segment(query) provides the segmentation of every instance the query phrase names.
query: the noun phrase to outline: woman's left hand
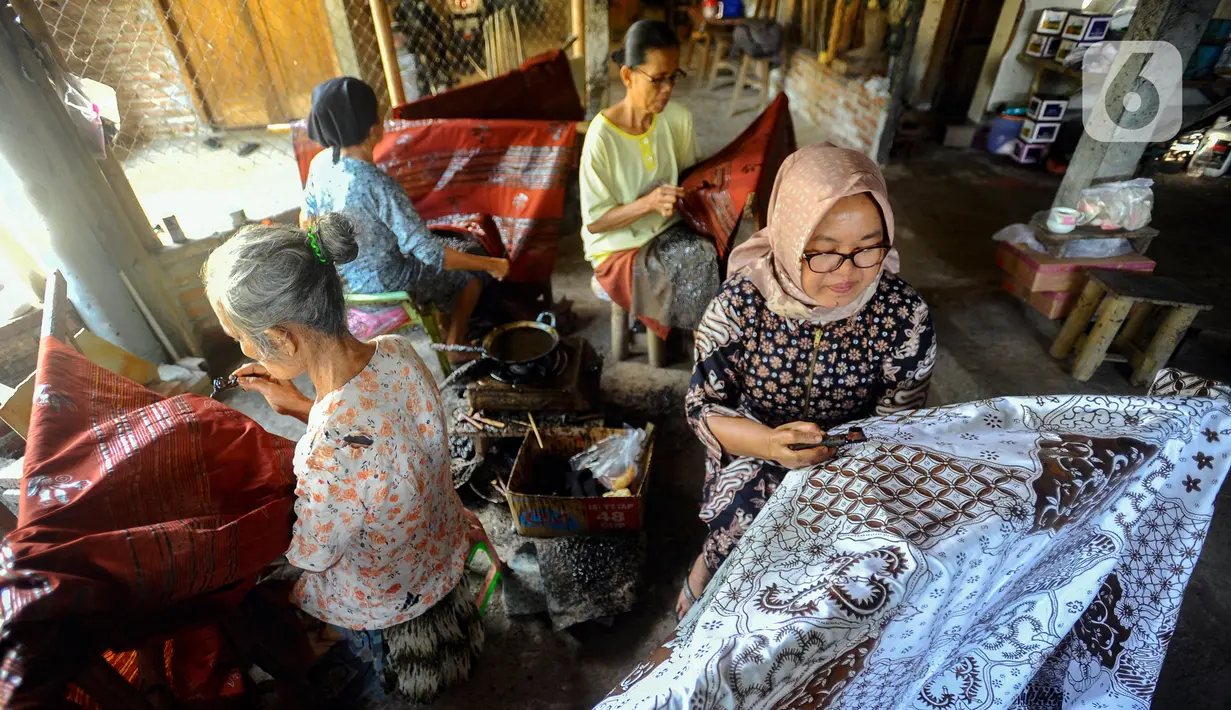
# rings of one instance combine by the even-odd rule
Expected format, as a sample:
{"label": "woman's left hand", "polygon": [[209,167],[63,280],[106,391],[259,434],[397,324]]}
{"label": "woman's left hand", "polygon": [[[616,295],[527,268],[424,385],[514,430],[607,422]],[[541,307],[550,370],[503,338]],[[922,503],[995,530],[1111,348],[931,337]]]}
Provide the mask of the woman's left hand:
{"label": "woman's left hand", "polygon": [[244,390],[258,392],[263,396],[276,413],[295,417],[306,422],[313,403],[311,399],[302,394],[292,382],[272,377],[266,368],[258,363],[249,363],[235,370],[232,374]]}
{"label": "woman's left hand", "polygon": [[502,258],[493,258],[489,260],[489,265],[486,270],[495,280],[503,280],[507,275],[510,269],[510,264],[508,259]]}

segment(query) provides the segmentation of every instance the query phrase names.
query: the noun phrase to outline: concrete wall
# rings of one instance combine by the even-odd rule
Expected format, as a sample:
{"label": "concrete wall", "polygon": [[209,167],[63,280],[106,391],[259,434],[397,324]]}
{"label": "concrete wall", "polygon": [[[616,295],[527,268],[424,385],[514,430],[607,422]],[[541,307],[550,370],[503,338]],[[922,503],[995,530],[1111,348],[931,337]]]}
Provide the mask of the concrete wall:
{"label": "concrete wall", "polygon": [[795,111],[821,130],[832,143],[861,151],[870,156],[874,156],[879,136],[885,120],[888,96],[888,81],[883,77],[871,82],[841,75],[820,64],[815,52],[801,50],[794,53],[789,64],[784,87]]}
{"label": "concrete wall", "polygon": [[45,21],[51,28],[72,72],[107,85],[116,90],[123,125],[116,144],[122,148],[143,144],[153,138],[195,132],[199,124],[192,98],[185,84],[178,61],[166,35],[161,16],[150,0],[115,0],[84,2],[35,0]]}

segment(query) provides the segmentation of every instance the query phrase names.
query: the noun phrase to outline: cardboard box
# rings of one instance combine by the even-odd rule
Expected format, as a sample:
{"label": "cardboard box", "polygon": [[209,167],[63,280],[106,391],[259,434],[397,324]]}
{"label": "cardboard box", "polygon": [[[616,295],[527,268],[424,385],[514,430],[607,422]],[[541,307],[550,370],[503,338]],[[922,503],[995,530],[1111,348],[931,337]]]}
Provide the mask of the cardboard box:
{"label": "cardboard box", "polygon": [[1027,117],[1034,120],[1043,121],[1060,121],[1067,111],[1068,99],[1064,97],[1041,94],[1036,94],[1031,97],[1028,110]]}
{"label": "cardboard box", "polygon": [[1025,165],[1038,163],[1046,158],[1050,145],[1046,143],[1027,143],[1019,138],[1015,138],[1012,143],[1010,155],[1017,163]]}
{"label": "cardboard box", "polygon": [[1060,122],[1047,122],[1025,119],[1019,132],[1019,138],[1028,143],[1051,143],[1056,140],[1061,126]]}
{"label": "cardboard box", "polygon": [[1147,273],[1154,271],[1155,261],[1136,253],[1113,257],[1085,259],[1060,258],[1020,247],[1006,242],[999,245],[995,257],[997,265],[1012,279],[1030,292],[1078,292],[1084,287],[1086,278],[1083,272],[1089,269],[1102,269],[1125,270]]}
{"label": "cardboard box", "polygon": [[1056,8],[1040,10],[1034,32],[1045,35],[1059,35],[1065,26],[1069,13],[1068,9]]}
{"label": "cardboard box", "polygon": [[1078,293],[1070,292],[1030,291],[1010,278],[1005,278],[1002,284],[1003,289],[1016,297],[1048,318],[1053,320],[1065,317],[1075,304],[1079,297]]}
{"label": "cardboard box", "polygon": [[1068,15],[1061,35],[1067,40],[1071,40],[1090,43],[1102,41],[1105,37],[1110,27],[1111,16],[1107,15],[1088,13],[1074,13]]}
{"label": "cardboard box", "polygon": [[1060,44],[1055,55],[1056,62],[1064,63],[1070,55],[1080,47],[1087,49],[1097,43],[1094,42],[1079,42],[1075,40],[1065,39]]}
{"label": "cardboard box", "polygon": [[1061,41],[1061,37],[1034,33],[1030,37],[1024,51],[1029,56],[1044,58],[1052,58],[1057,54]]}
{"label": "cardboard box", "polygon": [[539,447],[533,432],[527,434],[511,472],[506,498],[509,504],[517,531],[520,535],[532,537],[553,537],[604,532],[641,530],[644,520],[644,499],[647,489],[653,447],[654,433],[652,424],[647,427],[639,464],[642,472],[633,489],[633,495],[626,497],[576,497],[532,494],[524,492],[532,481],[535,460],[545,452],[567,459],[610,436],[622,433],[623,429],[606,428],[548,429],[540,431],[544,447]]}

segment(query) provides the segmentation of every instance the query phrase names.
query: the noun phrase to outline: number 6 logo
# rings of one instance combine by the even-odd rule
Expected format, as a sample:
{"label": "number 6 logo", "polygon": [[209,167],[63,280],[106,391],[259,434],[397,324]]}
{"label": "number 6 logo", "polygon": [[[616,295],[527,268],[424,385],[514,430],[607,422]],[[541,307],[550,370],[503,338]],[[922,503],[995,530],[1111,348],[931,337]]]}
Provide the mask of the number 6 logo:
{"label": "number 6 logo", "polygon": [[[1182,83],[1183,63],[1177,48],[1166,42],[1123,41],[1099,43],[1086,52],[1082,65],[1082,112],[1085,131],[1095,140],[1106,143],[1147,143],[1168,140],[1176,136],[1182,125]],[[1108,69],[1103,66],[1110,50],[1115,52]]]}

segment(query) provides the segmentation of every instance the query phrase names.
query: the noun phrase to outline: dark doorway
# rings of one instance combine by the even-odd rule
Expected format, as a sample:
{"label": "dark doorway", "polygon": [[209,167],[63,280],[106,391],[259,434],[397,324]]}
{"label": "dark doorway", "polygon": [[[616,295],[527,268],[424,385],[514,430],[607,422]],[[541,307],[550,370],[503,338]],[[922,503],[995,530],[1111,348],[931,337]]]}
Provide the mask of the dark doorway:
{"label": "dark doorway", "polygon": [[958,5],[952,34],[947,45],[941,66],[940,79],[933,108],[944,124],[963,123],[972,100],[1003,4],[1003,0],[948,0]]}

